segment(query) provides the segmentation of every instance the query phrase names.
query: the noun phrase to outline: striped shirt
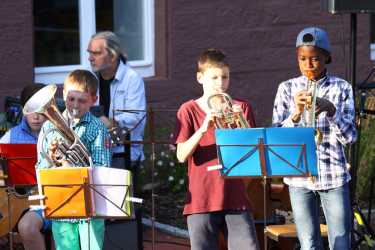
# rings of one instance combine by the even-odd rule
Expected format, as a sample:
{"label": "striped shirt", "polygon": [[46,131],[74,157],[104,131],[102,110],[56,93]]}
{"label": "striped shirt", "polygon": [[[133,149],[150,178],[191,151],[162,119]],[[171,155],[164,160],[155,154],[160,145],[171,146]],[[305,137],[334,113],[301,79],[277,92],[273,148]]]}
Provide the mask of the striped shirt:
{"label": "striped shirt", "polygon": [[[355,123],[355,113],[352,86],[346,81],[334,76],[328,75],[317,81],[317,97],[323,98],[329,100],[336,107],[336,114],[332,117],[328,117],[325,111],[316,118],[316,126],[321,132],[323,136],[322,142],[317,147],[317,163],[318,175],[316,179],[297,177],[289,178],[284,178],[284,182],[289,185],[296,187],[302,187],[313,190],[325,190],[341,186],[348,182],[351,178],[348,169],[344,150],[344,146],[355,142],[357,138],[357,133]],[[303,76],[282,82],[279,86],[274,103],[272,124],[273,126],[286,127],[301,127],[303,119],[298,123],[294,123],[291,118],[291,114],[295,111],[294,97],[296,93],[307,88],[307,78]]]}

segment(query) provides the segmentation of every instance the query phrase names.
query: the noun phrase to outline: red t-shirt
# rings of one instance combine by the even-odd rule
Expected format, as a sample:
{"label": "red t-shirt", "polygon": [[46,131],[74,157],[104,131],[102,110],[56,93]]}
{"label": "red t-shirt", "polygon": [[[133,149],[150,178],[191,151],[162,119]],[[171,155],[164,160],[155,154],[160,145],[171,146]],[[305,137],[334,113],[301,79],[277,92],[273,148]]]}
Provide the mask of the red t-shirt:
{"label": "red t-shirt", "polygon": [[[208,171],[207,167],[219,164],[217,156],[217,151],[215,141],[215,136],[214,129],[210,129],[204,134],[192,156],[188,158],[188,187],[185,207],[183,213],[184,215],[233,209],[236,210],[244,210],[249,208],[249,203],[246,197],[244,184],[241,179],[226,179],[221,176],[219,170]],[[175,135],[175,144],[180,143],[189,139],[201,126],[206,116],[206,114],[193,99],[183,104],[182,104],[177,114],[177,121]],[[240,104],[243,111],[251,127],[255,126],[252,110],[247,102],[234,100],[234,104]]]}

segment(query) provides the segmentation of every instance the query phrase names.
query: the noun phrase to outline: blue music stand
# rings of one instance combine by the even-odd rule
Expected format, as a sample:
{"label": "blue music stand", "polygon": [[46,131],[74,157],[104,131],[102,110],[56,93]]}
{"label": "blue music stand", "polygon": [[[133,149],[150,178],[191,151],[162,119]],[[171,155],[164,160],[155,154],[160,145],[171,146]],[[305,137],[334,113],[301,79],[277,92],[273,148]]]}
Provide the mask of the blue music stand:
{"label": "blue music stand", "polygon": [[244,178],[263,178],[264,194],[263,193],[264,211],[264,239],[265,245],[267,248],[266,229],[267,222],[266,213],[266,194],[267,178],[280,177],[312,177],[318,175],[316,155],[316,148],[313,128],[251,128],[229,129],[217,129],[215,132],[218,155],[221,166],[221,175],[225,178],[231,177]]}
{"label": "blue music stand", "polygon": [[315,176],[318,174],[316,160],[316,147],[314,137],[314,128],[247,128],[245,129],[217,129],[215,133],[219,160],[222,166],[221,171],[222,176],[227,177],[294,177],[304,177]]}

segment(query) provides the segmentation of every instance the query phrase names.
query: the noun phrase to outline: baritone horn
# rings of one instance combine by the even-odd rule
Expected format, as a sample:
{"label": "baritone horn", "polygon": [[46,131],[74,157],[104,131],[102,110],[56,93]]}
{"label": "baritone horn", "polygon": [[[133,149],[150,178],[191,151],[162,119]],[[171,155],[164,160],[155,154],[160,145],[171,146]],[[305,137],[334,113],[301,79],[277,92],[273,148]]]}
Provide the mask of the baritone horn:
{"label": "baritone horn", "polygon": [[44,146],[43,144],[48,134],[52,132],[57,132],[60,136],[52,139],[57,141],[56,159],[65,160],[72,166],[93,166],[92,161],[89,153],[85,146],[76,134],[70,127],[58,109],[54,97],[57,90],[56,85],[47,85],[34,94],[26,103],[23,109],[23,113],[26,115],[32,113],[37,113],[45,115],[47,118],[55,127],[48,130],[39,138],[37,147],[39,152],[45,157],[50,164],[56,166],[56,162],[52,160],[49,154],[44,151]]}
{"label": "baritone horn", "polygon": [[215,114],[214,119],[214,123],[216,128],[224,129],[241,128],[248,128],[250,127],[247,121],[244,116],[243,111],[235,111],[233,108],[233,103],[232,99],[228,94],[224,93],[217,93],[219,94],[214,94],[209,97],[207,101],[208,106],[211,111]]}

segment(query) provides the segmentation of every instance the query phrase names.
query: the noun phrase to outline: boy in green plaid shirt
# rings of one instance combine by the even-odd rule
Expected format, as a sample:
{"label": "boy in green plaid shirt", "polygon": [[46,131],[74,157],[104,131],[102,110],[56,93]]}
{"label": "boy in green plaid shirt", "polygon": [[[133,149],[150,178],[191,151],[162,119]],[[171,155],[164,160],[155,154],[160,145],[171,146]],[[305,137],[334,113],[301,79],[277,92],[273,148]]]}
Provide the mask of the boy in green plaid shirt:
{"label": "boy in green plaid shirt", "polygon": [[[66,109],[63,113],[64,118],[67,120],[70,127],[80,138],[91,156],[94,168],[101,166],[106,167],[110,166],[111,157],[109,132],[100,119],[93,116],[89,111],[90,107],[96,103],[98,83],[94,75],[90,72],[85,70],[75,70],[68,75],[64,82],[64,87],[63,92]],[[57,250],[71,250],[88,249],[93,250],[102,249],[104,237],[104,219],[98,219],[83,220],[71,219],[66,219],[64,220],[54,220],[52,223],[52,229],[56,247]],[[46,145],[43,151],[48,153],[54,162],[52,167],[49,162],[43,155],[43,154],[38,148],[38,157],[37,168],[45,168],[60,166],[67,166],[68,162],[62,162],[54,157],[55,141],[62,136],[56,131],[47,134],[42,145]],[[55,126],[48,120],[43,126],[38,140],[41,140],[44,133]]]}

